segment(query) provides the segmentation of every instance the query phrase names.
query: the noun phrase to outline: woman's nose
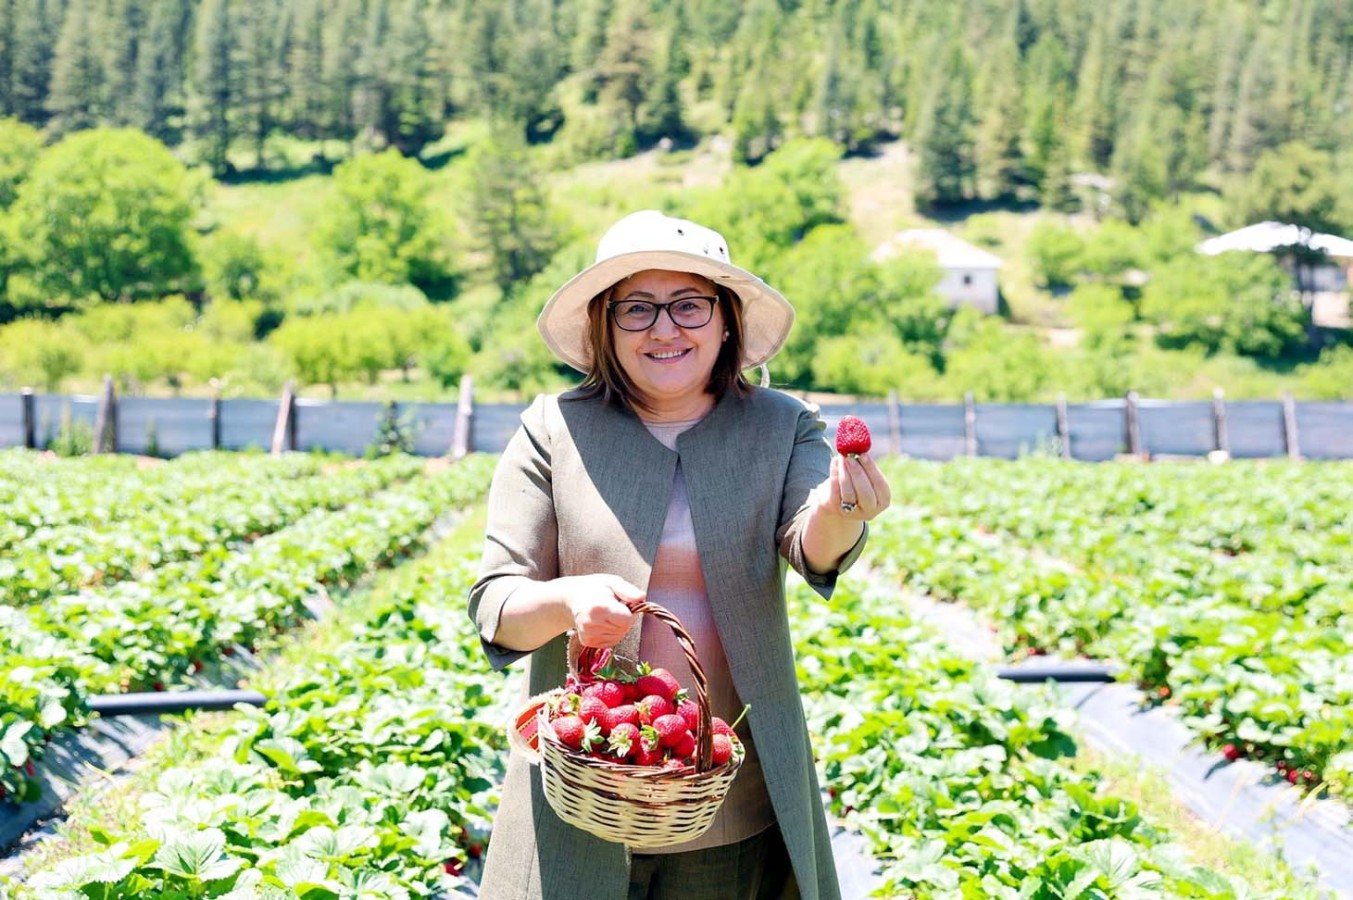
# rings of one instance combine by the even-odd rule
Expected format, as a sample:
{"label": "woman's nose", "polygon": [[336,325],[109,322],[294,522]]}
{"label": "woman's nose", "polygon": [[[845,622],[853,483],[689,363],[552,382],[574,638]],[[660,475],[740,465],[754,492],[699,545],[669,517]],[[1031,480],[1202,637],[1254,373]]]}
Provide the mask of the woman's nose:
{"label": "woman's nose", "polygon": [[660,310],[654,323],[650,328],[650,334],[662,337],[670,337],[675,336],[680,332],[680,328],[676,325],[670,314],[670,306]]}

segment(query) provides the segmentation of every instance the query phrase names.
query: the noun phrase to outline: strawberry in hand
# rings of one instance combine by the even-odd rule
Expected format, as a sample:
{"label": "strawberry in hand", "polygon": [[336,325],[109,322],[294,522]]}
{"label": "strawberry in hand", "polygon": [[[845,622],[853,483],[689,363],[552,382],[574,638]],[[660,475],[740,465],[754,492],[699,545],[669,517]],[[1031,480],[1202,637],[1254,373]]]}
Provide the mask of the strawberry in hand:
{"label": "strawberry in hand", "polygon": [[836,431],[836,450],[843,456],[856,456],[865,454],[870,451],[872,444],[870,432],[864,421],[854,415],[845,415],[839,420]]}

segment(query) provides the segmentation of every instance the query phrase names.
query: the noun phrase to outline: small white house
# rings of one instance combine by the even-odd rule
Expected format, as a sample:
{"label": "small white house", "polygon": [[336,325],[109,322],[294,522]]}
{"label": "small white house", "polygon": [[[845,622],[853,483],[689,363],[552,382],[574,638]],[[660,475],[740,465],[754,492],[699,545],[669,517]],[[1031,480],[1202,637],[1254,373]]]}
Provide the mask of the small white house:
{"label": "small white house", "polygon": [[943,229],[909,229],[897,233],[874,250],[870,258],[878,263],[909,250],[930,251],[935,255],[943,274],[934,292],[947,300],[950,306],[969,305],[988,315],[997,314],[999,302],[999,288],[997,274],[1002,264],[1000,258],[963,240]]}
{"label": "small white house", "polygon": [[[1293,277],[1293,287],[1310,306],[1315,324],[1336,327],[1349,327],[1349,284],[1353,269],[1353,241],[1339,236],[1315,232],[1295,225],[1268,221],[1248,226],[1201,242],[1196,248],[1201,253],[1216,255],[1230,251],[1243,251],[1275,254],[1278,261]],[[1293,251],[1306,247],[1314,253],[1300,256]]]}

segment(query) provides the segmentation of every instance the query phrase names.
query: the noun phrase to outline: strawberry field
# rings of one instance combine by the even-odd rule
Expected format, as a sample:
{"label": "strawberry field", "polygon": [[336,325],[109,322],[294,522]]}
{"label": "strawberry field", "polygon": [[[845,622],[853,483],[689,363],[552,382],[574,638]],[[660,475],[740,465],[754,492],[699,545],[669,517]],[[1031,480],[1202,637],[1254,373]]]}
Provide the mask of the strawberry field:
{"label": "strawberry field", "polygon": [[1199,738],[1229,759],[1252,757],[1266,762],[1291,783],[1347,797],[1353,790],[1353,522],[1353,468],[1347,464],[1233,463],[1226,465],[1076,466],[1033,460],[1017,463],[959,461],[943,466],[907,460],[889,467],[897,495],[907,499],[876,531],[875,560],[903,584],[932,596],[963,601],[983,612],[1014,655],[1089,656],[1118,664],[1156,701],[1176,706]]}
{"label": "strawberry field", "polygon": [[[90,695],[229,683],[241,676],[269,698],[265,708],[192,716],[119,783],[72,809],[58,835],[36,846],[0,897],[404,898],[473,895],[507,751],[505,727],[521,686],[489,671],[463,609],[482,541],[482,498],[494,459],[474,455],[447,467],[402,457],[348,464],[313,457],[206,454],[147,468],[123,457],[47,462],[27,454],[0,454],[0,502],[8,512],[0,626],[0,777],[9,802],[35,794],[49,744],[83,725]],[[906,593],[965,600],[998,626],[1011,654],[1086,654],[1117,663],[1158,702],[1180,706],[1202,741],[1286,766],[1306,790],[1348,793],[1349,703],[1350,527],[1339,514],[1353,499],[1353,469],[1336,466],[1069,466],[1048,461],[932,464],[887,460],[897,504],[875,524],[865,570],[850,574],[828,604],[794,581],[790,599],[805,701],[830,815],[863,836],[880,897],[1328,897],[1277,862],[1239,873],[1200,859],[1191,845],[1082,761],[1074,717],[1048,692],[1000,680],[906,613]]]}

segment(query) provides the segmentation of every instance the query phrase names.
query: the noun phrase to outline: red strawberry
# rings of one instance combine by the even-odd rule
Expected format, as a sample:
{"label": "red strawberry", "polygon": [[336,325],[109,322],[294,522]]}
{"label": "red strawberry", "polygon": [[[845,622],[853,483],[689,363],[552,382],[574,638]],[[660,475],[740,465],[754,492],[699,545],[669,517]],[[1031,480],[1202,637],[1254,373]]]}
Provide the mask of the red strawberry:
{"label": "red strawberry", "polygon": [[594,722],[605,717],[608,712],[609,708],[602,699],[594,695],[583,696],[579,706],[579,716],[586,722]]}
{"label": "red strawberry", "polygon": [[637,726],[641,724],[641,715],[639,709],[635,706],[629,703],[625,703],[611,709],[610,714],[612,729],[617,724],[626,722]]}
{"label": "red strawberry", "polygon": [[676,708],[670,700],[662,696],[651,694],[641,699],[636,705],[639,711],[642,724],[652,724],[657,718],[674,713]]}
{"label": "red strawberry", "polygon": [[625,759],[634,756],[640,749],[640,731],[637,725],[629,723],[618,723],[611,732],[607,744],[608,749],[618,758]]}
{"label": "red strawberry", "polygon": [[712,730],[715,735],[731,735],[734,733],[732,728],[722,719],[718,717],[712,717]]}
{"label": "red strawberry", "polygon": [[859,418],[852,415],[845,415],[838,421],[836,432],[836,447],[841,456],[867,454],[872,446],[871,438],[867,425]]}
{"label": "red strawberry", "polygon": [[690,735],[683,716],[672,714],[657,717],[652,724],[658,735],[661,746],[668,748],[674,748],[680,744],[684,736]]}
{"label": "red strawberry", "polygon": [[658,695],[675,702],[681,689],[679,682],[669,671],[663,668],[654,668],[649,672],[640,676],[637,683],[642,693],[646,695]]}
{"label": "red strawberry", "polygon": [[695,737],[687,730],[681,737],[679,741],[672,749],[673,756],[685,760],[693,758],[696,752],[697,744]]}
{"label": "red strawberry", "polygon": [[1242,750],[1236,745],[1232,743],[1228,743],[1222,747],[1222,755],[1229,761],[1235,761],[1243,756]]}
{"label": "red strawberry", "polygon": [[686,698],[682,698],[677,704],[676,712],[684,718],[687,724],[687,727],[693,731],[697,729],[699,721],[699,707],[695,702]]}
{"label": "red strawberry", "polygon": [[585,722],[580,717],[572,715],[565,715],[551,722],[557,736],[564,745],[573,749],[589,751],[603,740],[599,728],[594,722]]}
{"label": "red strawberry", "polygon": [[640,746],[630,761],[635,765],[650,767],[656,767],[662,764],[664,756],[662,749],[655,747],[652,748]]}
{"label": "red strawberry", "polygon": [[715,734],[712,739],[712,761],[715,766],[721,766],[729,762],[733,753],[733,743],[727,734]]}
{"label": "red strawberry", "polygon": [[588,686],[582,693],[584,697],[595,696],[602,700],[608,708],[614,708],[623,702],[624,689],[617,681],[601,681]]}

